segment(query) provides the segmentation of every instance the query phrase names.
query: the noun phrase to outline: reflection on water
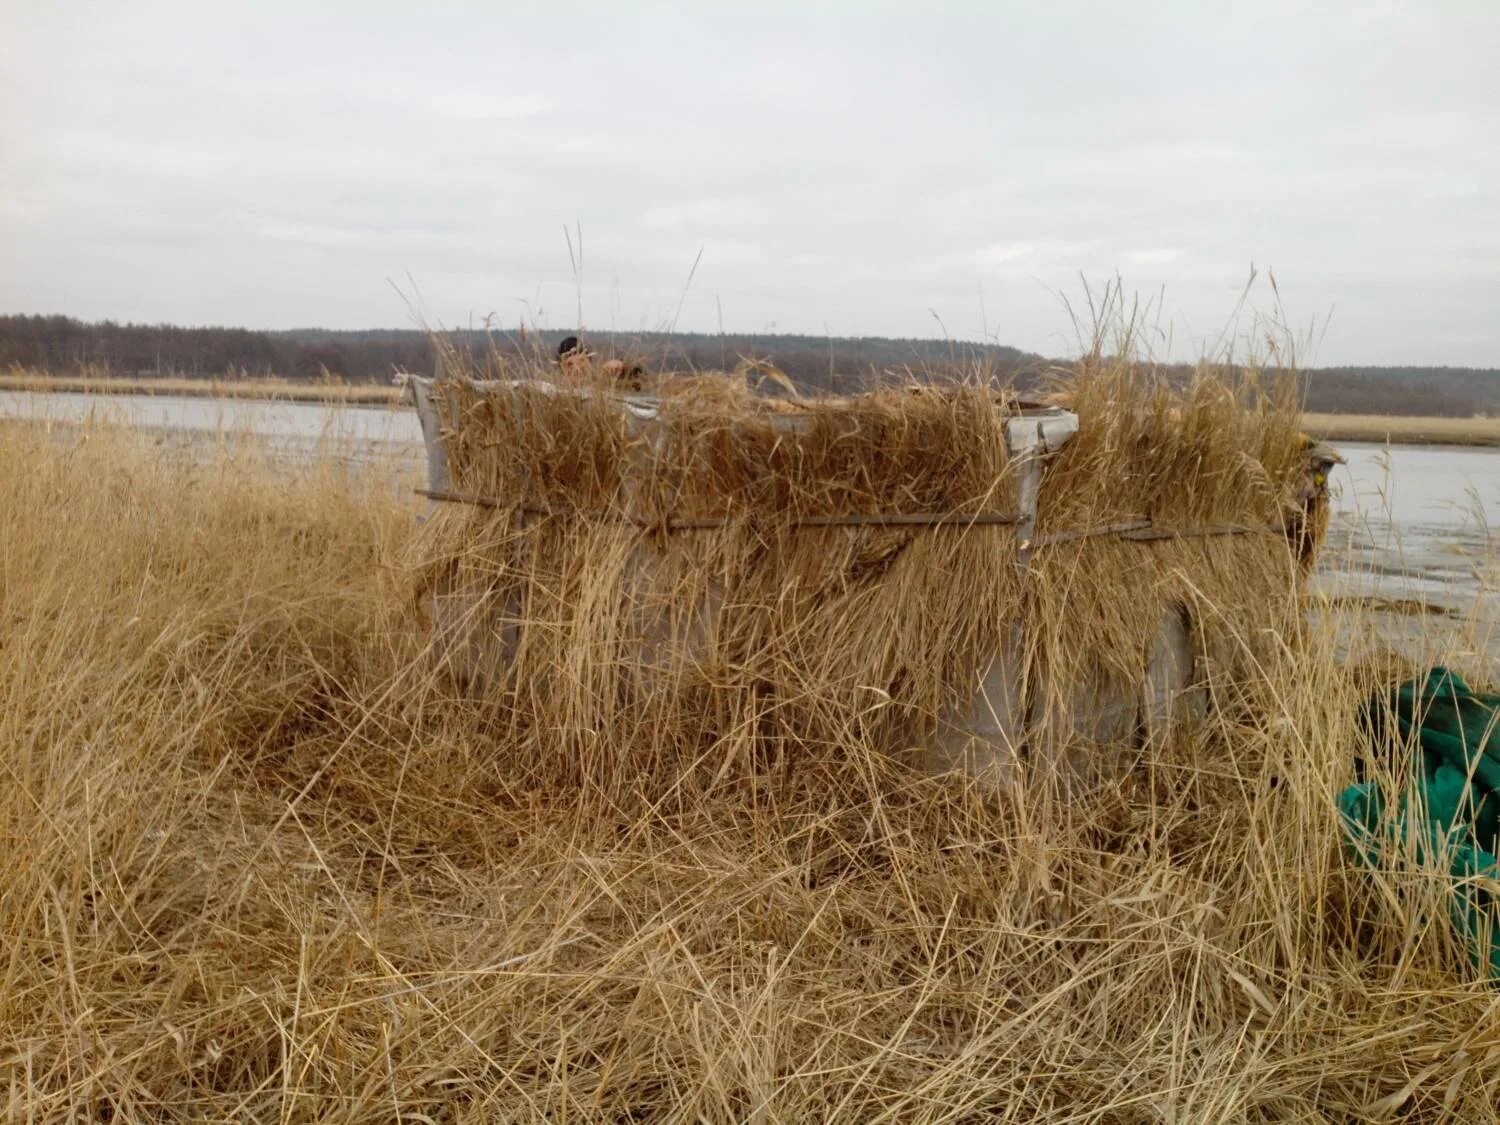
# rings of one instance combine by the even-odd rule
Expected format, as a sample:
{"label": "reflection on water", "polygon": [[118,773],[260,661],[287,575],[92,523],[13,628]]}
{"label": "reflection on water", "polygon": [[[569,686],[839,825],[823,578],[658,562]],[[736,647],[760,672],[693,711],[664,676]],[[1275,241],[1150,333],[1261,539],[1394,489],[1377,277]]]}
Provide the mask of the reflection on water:
{"label": "reflection on water", "polygon": [[[1487,611],[1500,596],[1497,538],[1500,534],[1500,450],[1450,447],[1382,446],[1351,443],[1340,447],[1349,463],[1334,472],[1334,517],[1319,580],[1336,591],[1472,609],[1478,600]],[[274,448],[295,458],[322,446],[361,461],[393,461],[410,468],[420,465],[420,432],[414,412],[408,407],[362,407],[250,400],[0,391],[0,415],[73,423],[94,419],[161,431],[191,445],[245,432],[262,436]]]}

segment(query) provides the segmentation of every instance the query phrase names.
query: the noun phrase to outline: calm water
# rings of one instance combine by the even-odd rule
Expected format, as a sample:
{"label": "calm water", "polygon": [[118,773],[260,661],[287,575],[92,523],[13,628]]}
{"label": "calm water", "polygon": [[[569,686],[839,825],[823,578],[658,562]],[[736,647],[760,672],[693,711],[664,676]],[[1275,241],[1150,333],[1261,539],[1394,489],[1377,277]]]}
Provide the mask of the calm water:
{"label": "calm water", "polygon": [[94,421],[159,432],[170,442],[191,448],[247,434],[256,436],[279,453],[295,459],[319,452],[362,463],[393,463],[414,469],[422,465],[420,429],[413,409],[408,406],[329,406],[315,403],[141,395],[113,395],[0,391],[0,417],[26,418],[70,426]]}
{"label": "calm water", "polygon": [[[1333,484],[1335,515],[1320,579],[1338,590],[1396,598],[1416,597],[1446,605],[1472,605],[1476,594],[1487,601],[1500,595],[1500,450],[1427,446],[1380,446],[1350,443],[1340,447],[1349,464],[1334,469]],[[392,460],[413,468],[420,465],[420,429],[410,407],[369,407],[158,396],[113,396],[0,391],[0,415],[74,424],[92,419],[161,431],[191,445],[243,433],[257,434],[288,454],[301,455],[321,446],[360,461]]]}
{"label": "calm water", "polygon": [[326,406],[321,404],[190,397],[0,391],[0,417],[25,417],[75,424],[91,419],[130,426],[207,435],[249,433],[272,438],[288,438],[303,442],[348,440],[383,444],[420,442],[420,430],[411,407]]}
{"label": "calm water", "polygon": [[1334,474],[1340,492],[1335,508],[1346,517],[1377,517],[1415,528],[1466,528],[1478,531],[1488,528],[1500,530],[1500,449],[1440,446],[1382,446],[1347,442],[1338,447],[1349,463]]}
{"label": "calm water", "polygon": [[1500,450],[1434,446],[1383,446],[1349,443],[1339,447],[1349,464],[1334,470],[1334,518],[1330,533],[1330,550],[1325,558],[1324,574],[1339,574],[1351,590],[1393,597],[1419,597],[1455,607],[1468,603],[1476,592],[1492,599],[1500,595]]}

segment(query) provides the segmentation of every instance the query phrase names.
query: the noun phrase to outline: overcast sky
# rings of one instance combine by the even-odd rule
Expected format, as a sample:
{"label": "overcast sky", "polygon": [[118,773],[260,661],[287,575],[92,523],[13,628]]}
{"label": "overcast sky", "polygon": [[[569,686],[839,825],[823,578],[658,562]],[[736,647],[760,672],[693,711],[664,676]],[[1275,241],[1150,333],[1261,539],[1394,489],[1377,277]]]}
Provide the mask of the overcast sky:
{"label": "overcast sky", "polygon": [[[411,278],[428,319],[454,326],[485,317],[571,327],[578,298],[563,227],[581,226],[583,320],[593,328],[729,330],[991,339],[1056,356],[1074,341],[1063,298],[1081,298],[1080,275],[1166,298],[1162,327],[1180,357],[1225,330],[1252,265],[1273,270],[1294,329],[1320,338],[1317,363],[1500,363],[1500,1],[1023,4],[597,3],[101,3],[0,0],[0,311],[262,327],[409,327]],[[1262,284],[1252,300],[1266,310],[1274,298]]]}

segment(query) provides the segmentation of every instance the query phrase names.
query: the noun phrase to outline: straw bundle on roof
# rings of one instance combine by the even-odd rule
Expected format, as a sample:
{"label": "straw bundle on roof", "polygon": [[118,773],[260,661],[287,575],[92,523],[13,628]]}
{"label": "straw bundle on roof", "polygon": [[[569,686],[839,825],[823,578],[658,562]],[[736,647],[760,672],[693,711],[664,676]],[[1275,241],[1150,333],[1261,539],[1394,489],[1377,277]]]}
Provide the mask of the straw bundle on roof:
{"label": "straw bundle on roof", "polygon": [[[1233,384],[1206,370],[1184,388],[1143,377],[1129,365],[1093,361],[1060,387],[1060,398],[1079,414],[1079,433],[1045,469],[1038,510],[1039,546],[1030,568],[1028,613],[1038,709],[1066,727],[1081,692],[1114,698],[1132,694],[1145,676],[1158,638],[1178,621],[1188,622],[1200,681],[1216,665],[1221,689],[1254,674],[1257,651],[1287,629],[1299,593],[1298,559],[1283,531],[1300,495],[1305,463],[1296,400],[1285,387],[1264,388],[1252,379]],[[1077,539],[1067,538],[1081,529],[1122,525],[1147,520],[1151,529]]]}

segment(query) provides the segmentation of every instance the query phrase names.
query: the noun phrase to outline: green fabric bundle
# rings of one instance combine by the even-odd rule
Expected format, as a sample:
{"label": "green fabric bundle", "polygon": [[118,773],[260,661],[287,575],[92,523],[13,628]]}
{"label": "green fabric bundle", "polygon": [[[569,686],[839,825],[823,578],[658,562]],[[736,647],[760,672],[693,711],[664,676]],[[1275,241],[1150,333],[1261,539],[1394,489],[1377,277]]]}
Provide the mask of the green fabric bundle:
{"label": "green fabric bundle", "polygon": [[[1430,670],[1425,680],[1406,681],[1390,693],[1372,698],[1366,707],[1365,725],[1375,747],[1388,751],[1416,745],[1411,779],[1387,832],[1414,840],[1419,862],[1433,856],[1451,857],[1450,870],[1453,881],[1450,912],[1455,926],[1468,937],[1477,967],[1500,981],[1500,902],[1495,893],[1500,885],[1500,696],[1475,694],[1459,676],[1439,666]],[[1351,786],[1339,797],[1344,826],[1355,855],[1367,866],[1376,866],[1383,845],[1395,842],[1380,835],[1388,797],[1375,782],[1368,781]]]}

